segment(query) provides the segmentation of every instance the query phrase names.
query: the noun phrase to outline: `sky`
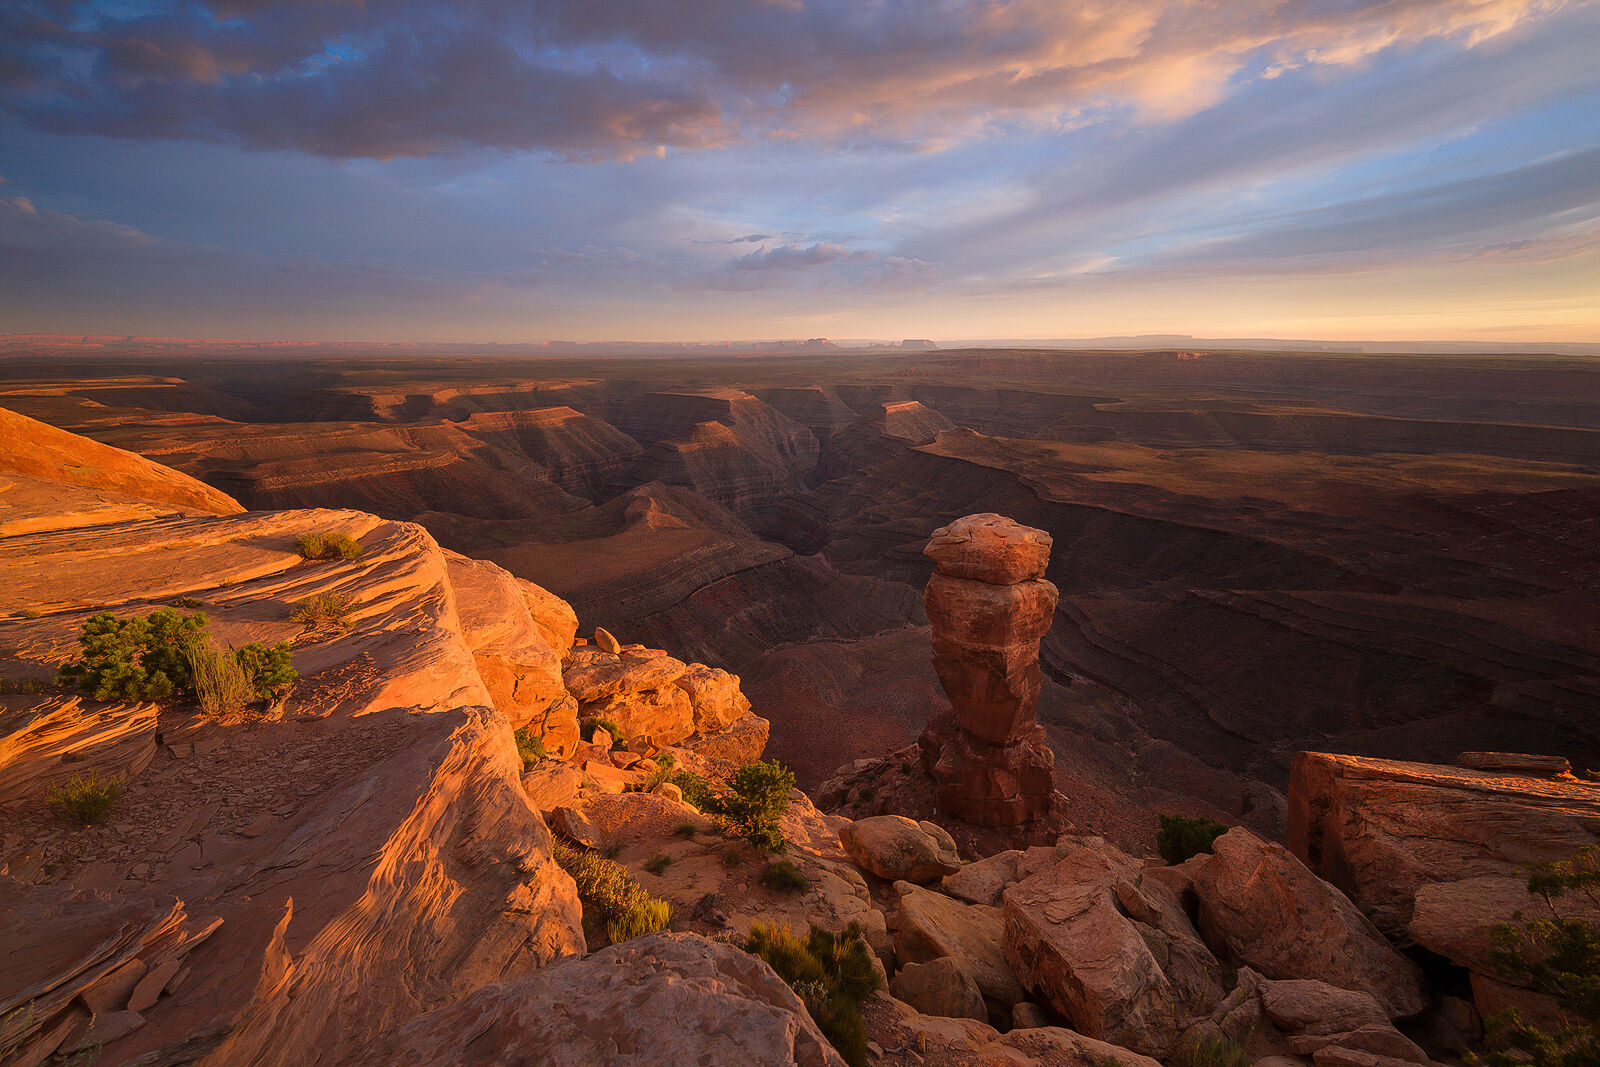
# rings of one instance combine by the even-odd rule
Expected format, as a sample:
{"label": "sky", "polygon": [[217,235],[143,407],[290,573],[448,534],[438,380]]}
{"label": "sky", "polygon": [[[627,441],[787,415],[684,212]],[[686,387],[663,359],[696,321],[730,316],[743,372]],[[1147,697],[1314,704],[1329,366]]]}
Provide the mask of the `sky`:
{"label": "sky", "polygon": [[0,332],[308,340],[463,341],[1062,337],[1154,333],[1345,340],[1600,341],[1600,2],[1573,0],[327,0],[7,0],[0,4]]}

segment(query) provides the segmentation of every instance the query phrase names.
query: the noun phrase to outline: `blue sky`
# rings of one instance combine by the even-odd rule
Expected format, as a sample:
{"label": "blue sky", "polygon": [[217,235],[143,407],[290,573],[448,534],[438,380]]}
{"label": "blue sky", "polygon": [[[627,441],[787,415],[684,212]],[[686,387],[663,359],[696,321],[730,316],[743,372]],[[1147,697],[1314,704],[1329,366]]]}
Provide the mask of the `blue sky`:
{"label": "blue sky", "polygon": [[1600,340],[1600,3],[1547,0],[927,0],[673,0],[424,2],[420,0],[217,0],[74,3],[12,0],[0,12],[0,331],[317,340],[697,340],[782,337],[1070,337],[1153,332],[1344,339]]}

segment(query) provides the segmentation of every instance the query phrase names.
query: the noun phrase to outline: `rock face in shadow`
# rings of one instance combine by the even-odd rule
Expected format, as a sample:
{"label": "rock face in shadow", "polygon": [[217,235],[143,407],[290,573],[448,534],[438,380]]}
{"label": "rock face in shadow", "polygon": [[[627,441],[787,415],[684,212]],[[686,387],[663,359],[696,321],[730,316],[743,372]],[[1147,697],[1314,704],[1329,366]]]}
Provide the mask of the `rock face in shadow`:
{"label": "rock face in shadow", "polygon": [[1305,978],[1371,994],[1393,1019],[1416,1015],[1429,1004],[1429,993],[1420,968],[1394,948],[1344,894],[1315,875],[1280,845],[1264,842],[1238,826],[1217,838],[1210,854],[1195,866],[1192,885],[1199,904],[1199,926],[1214,950],[1275,979]]}
{"label": "rock face in shadow", "polygon": [[520,980],[488,986],[457,1003],[418,1018],[376,1042],[367,1063],[376,1067],[465,1067],[469,1064],[536,1062],[554,1067],[587,1067],[648,1061],[663,1064],[759,1064],[777,1067],[843,1067],[844,1063],[811,1019],[801,1001],[767,964],[740,949],[691,934],[660,933],[638,938],[582,959],[567,960]]}
{"label": "rock face in shadow", "polygon": [[951,815],[984,826],[1009,826],[1031,821],[1049,812],[1053,790],[1052,756],[1035,719],[1040,688],[1039,642],[1050,627],[1058,597],[1055,586],[1041,577],[1049,560],[1050,536],[995,514],[970,515],[935,532],[925,551],[939,568],[927,585],[924,603],[932,628],[935,669],[953,710],[931,722],[919,741],[923,766],[935,782],[940,805]]}
{"label": "rock face in shadow", "polygon": [[1211,1012],[1224,996],[1223,969],[1194,930],[1175,893],[1154,879],[1145,877],[1140,862],[1099,840],[1066,847],[1059,861],[1003,890],[1006,958],[1019,980],[1065,1016],[1077,1031],[1156,1057],[1170,1057],[1186,1024]]}
{"label": "rock face in shadow", "polygon": [[[1289,796],[1289,844],[1311,867],[1339,886],[1390,938],[1413,942],[1466,969],[1478,1015],[1487,1019],[1512,1006],[1548,1030],[1558,1026],[1555,1000],[1518,983],[1530,980],[1496,968],[1490,956],[1491,931],[1498,925],[1552,918],[1548,903],[1526,891],[1529,865],[1575,861],[1582,849],[1600,843],[1600,787],[1568,775],[1515,773],[1307,752],[1296,758]],[[1569,895],[1558,902],[1562,917],[1592,922],[1598,916],[1581,895]]]}
{"label": "rock face in shadow", "polygon": [[1314,870],[1345,892],[1390,937],[1405,938],[1419,890],[1428,885],[1492,876],[1526,880],[1525,864],[1571,860],[1584,846],[1600,844],[1600,787],[1566,776],[1535,776],[1305,751],[1295,758],[1289,793],[1288,847]]}

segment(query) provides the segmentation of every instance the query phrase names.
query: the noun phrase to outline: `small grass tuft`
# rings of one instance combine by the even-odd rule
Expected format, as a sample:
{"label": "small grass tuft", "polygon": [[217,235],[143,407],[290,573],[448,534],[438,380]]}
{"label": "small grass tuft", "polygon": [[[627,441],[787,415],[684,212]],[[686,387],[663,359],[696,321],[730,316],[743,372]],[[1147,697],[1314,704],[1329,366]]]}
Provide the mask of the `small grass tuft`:
{"label": "small grass tuft", "polygon": [[363,549],[359,543],[344,533],[307,532],[296,537],[295,546],[302,558],[311,561],[338,560],[352,560],[362,555]]}
{"label": "small grass tuft", "polygon": [[908,761],[902,761],[900,764],[900,774],[909,776],[912,772],[912,764]]}
{"label": "small grass tuft", "polygon": [[722,852],[720,858],[721,865],[728,870],[740,865],[744,857],[743,847],[735,843]]}
{"label": "small grass tuft", "polygon": [[605,930],[607,937],[613,944],[652,932],[667,929],[672,919],[669,905],[650,895],[627,870],[611,860],[589,850],[578,848],[557,838],[552,840],[552,853],[560,866],[574,878],[581,899],[594,913],[585,917]]}
{"label": "small grass tuft", "polygon": [[241,710],[256,699],[255,686],[236,654],[222,650],[208,634],[200,633],[185,642],[184,651],[189,668],[192,688],[203,711],[209,715],[218,715]]}
{"label": "small grass tuft", "polygon": [[171,602],[170,606],[174,608],[191,611],[195,611],[200,610],[204,606],[203,602],[193,597],[186,596],[178,598]]}
{"label": "small grass tuft", "polygon": [[690,839],[694,839],[697,835],[700,828],[696,823],[686,821],[678,824],[674,827],[672,832],[674,836]]}
{"label": "small grass tuft", "polygon": [[865,1067],[868,1062],[867,1032],[859,1011],[860,1004],[883,984],[859,925],[854,923],[838,934],[813,925],[804,941],[786,928],[755,923],[742,947],[768,963],[802,1000],[812,1018],[849,1067]]}
{"label": "small grass tuft", "polygon": [[1180,1054],[1178,1061],[1180,1067],[1250,1067],[1252,1060],[1245,1047],[1238,1042],[1221,1035],[1214,1034],[1205,1040],[1197,1042]]}
{"label": "small grass tuft", "polygon": [[315,629],[330,627],[343,628],[348,626],[348,617],[355,606],[350,598],[333,593],[323,593],[295,602],[291,607],[290,620]]}
{"label": "small grass tuft", "polygon": [[57,816],[85,827],[98,823],[107,817],[119,802],[123,791],[123,781],[118,777],[91,771],[79,775],[52,788],[46,795],[47,806]]}
{"label": "small grass tuft", "polygon": [[803,895],[809,891],[810,885],[809,881],[795,864],[788,860],[777,860],[767,864],[761,875],[762,883],[768,888],[778,892],[785,892]]}
{"label": "small grass tuft", "polygon": [[642,865],[648,873],[659,876],[674,862],[673,858],[665,854],[655,854]]}

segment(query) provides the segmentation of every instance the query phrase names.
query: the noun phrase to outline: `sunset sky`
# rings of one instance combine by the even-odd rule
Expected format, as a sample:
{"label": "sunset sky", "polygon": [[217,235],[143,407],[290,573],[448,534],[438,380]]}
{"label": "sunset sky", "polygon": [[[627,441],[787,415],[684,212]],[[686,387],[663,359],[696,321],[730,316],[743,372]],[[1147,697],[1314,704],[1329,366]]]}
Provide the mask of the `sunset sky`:
{"label": "sunset sky", "polygon": [[146,0],[126,3],[5,0],[0,12],[0,330],[313,340],[690,340],[821,336],[855,338],[1077,337],[1152,332],[1335,339],[1600,341],[1600,4],[1542,0],[764,0]]}

